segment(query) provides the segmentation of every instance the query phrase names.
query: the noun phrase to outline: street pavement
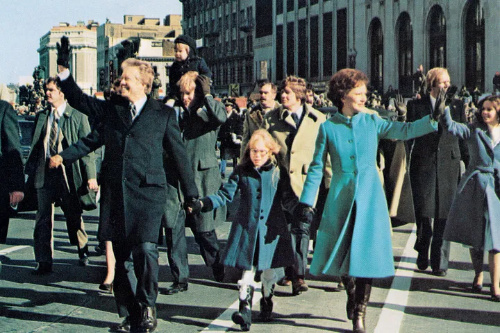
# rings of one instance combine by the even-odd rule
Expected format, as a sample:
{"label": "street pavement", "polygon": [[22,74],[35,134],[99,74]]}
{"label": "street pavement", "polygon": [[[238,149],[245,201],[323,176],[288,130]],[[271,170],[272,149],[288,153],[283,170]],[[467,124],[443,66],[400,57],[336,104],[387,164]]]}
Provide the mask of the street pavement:
{"label": "street pavement", "polygon": [[[62,212],[57,209],[54,230],[54,274],[39,277],[29,274],[35,266],[32,244],[34,212],[20,213],[11,221],[7,244],[0,244],[0,332],[107,332],[110,326],[122,321],[117,317],[113,295],[101,293],[97,288],[106,273],[104,256],[92,256],[90,266],[79,267],[77,249],[69,244]],[[489,275],[485,264],[485,284],[482,294],[473,294],[470,289],[474,275],[467,248],[452,243],[450,268],[446,277],[435,277],[428,272],[415,271],[416,252],[412,248],[415,236],[412,224],[394,228],[393,239],[395,262],[397,273],[395,278],[376,280],[368,308],[366,324],[369,332],[500,332],[500,304],[489,301]],[[188,291],[174,295],[159,295],[157,305],[159,323],[157,331],[178,333],[207,331],[212,332],[240,331],[239,325],[234,325],[230,319],[237,306],[237,282],[240,272],[228,269],[224,283],[215,283],[210,269],[205,267],[191,232],[187,229],[191,278]],[[350,332],[352,325],[345,315],[345,292],[336,289],[336,278],[306,276],[310,290],[298,296],[292,296],[290,287],[277,286],[275,300],[275,320],[269,323],[258,322],[260,292],[255,293],[251,332]],[[170,285],[171,277],[168,267],[165,246],[160,248],[160,292]],[[97,243],[96,238],[98,221],[97,210],[84,215],[92,251]],[[217,227],[217,233],[224,247],[238,200],[229,207],[228,221]]]}

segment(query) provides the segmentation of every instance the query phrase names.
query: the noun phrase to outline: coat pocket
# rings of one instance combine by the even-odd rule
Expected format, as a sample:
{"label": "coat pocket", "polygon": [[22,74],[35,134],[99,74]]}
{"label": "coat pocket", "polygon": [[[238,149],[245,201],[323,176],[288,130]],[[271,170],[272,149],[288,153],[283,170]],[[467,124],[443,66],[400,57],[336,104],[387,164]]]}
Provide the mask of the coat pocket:
{"label": "coat pocket", "polygon": [[218,167],[218,162],[216,158],[214,157],[203,157],[205,158],[200,158],[199,162],[199,166],[200,170],[212,168],[216,167],[217,169]]}
{"label": "coat pocket", "polygon": [[146,185],[150,185],[165,186],[166,184],[166,178],[165,174],[151,173],[146,173],[145,178]]}

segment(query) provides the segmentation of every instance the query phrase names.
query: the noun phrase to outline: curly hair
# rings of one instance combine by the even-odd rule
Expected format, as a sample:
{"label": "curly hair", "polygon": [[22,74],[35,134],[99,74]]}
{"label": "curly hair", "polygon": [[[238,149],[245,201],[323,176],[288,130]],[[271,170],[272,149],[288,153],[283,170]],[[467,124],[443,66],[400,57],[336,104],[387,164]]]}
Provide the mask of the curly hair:
{"label": "curly hair", "polygon": [[135,67],[139,69],[139,75],[138,79],[145,85],[145,93],[148,94],[151,92],[153,79],[154,79],[154,70],[150,64],[144,61],[139,60],[135,58],[129,58],[122,62],[121,69],[124,70],[129,67]]}
{"label": "curly hair", "polygon": [[343,104],[342,99],[348,94],[350,90],[359,86],[363,84],[368,85],[369,80],[365,73],[355,69],[347,68],[339,71],[332,76],[329,82],[328,91],[327,96],[338,109],[339,111],[343,109]]}
{"label": "curly hair", "polygon": [[293,92],[296,96],[297,98],[301,100],[301,103],[304,103],[306,99],[306,94],[307,86],[306,81],[302,78],[294,76],[287,76],[281,83],[280,91],[285,89],[285,87],[289,87]]}

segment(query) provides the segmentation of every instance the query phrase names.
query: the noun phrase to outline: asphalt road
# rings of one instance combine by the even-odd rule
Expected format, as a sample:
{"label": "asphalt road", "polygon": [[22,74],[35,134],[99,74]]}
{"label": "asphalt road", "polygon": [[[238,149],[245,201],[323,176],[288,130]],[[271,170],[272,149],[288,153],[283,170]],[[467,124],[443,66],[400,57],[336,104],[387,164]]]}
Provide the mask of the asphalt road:
{"label": "asphalt road", "polygon": [[[115,304],[112,295],[99,293],[98,286],[105,274],[105,256],[91,256],[91,266],[79,267],[76,248],[69,245],[63,214],[57,211],[54,233],[54,273],[48,276],[37,277],[30,274],[35,265],[32,244],[34,213],[23,213],[11,220],[7,244],[0,245],[0,332],[107,332],[110,326],[121,321],[115,311]],[[397,274],[395,278],[375,281],[367,315],[368,332],[500,332],[500,304],[489,301],[489,274],[485,273],[485,287],[481,296],[470,292],[473,275],[467,248],[456,244],[452,244],[450,268],[446,277],[441,278],[415,270],[416,253],[412,248],[415,235],[411,224],[394,229],[393,240]],[[233,324],[230,318],[237,306],[237,289],[238,271],[229,270],[223,283],[214,282],[210,268],[205,267],[191,233],[187,229],[191,278],[188,291],[171,296],[159,295],[157,304],[159,324],[157,331],[178,333],[207,331],[214,332],[239,331],[239,326]],[[349,332],[352,327],[345,314],[345,292],[336,290],[337,282],[333,278],[307,276],[310,290],[298,296],[291,296],[291,287],[277,287],[275,299],[275,321],[268,323],[258,322],[259,302],[259,292],[254,299],[252,332]],[[85,213],[86,228],[90,238],[91,250],[97,244],[96,237],[98,219],[95,211]],[[167,264],[165,247],[161,247],[160,291],[170,285],[171,278]],[[231,223],[227,221],[216,230],[224,246]],[[234,207],[230,207],[230,214],[234,214]]]}

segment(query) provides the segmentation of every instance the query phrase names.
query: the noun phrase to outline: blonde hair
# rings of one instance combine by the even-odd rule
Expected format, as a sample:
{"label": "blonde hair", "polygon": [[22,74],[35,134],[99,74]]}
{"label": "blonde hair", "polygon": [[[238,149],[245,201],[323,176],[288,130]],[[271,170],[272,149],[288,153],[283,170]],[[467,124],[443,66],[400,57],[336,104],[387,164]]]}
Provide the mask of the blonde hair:
{"label": "blonde hair", "polygon": [[124,70],[129,67],[134,67],[138,68],[139,72],[139,79],[145,86],[145,93],[148,94],[151,92],[153,79],[155,74],[153,68],[149,63],[133,58],[128,58],[123,62],[121,66],[122,70]]}
{"label": "blonde hair", "polygon": [[182,76],[177,83],[180,89],[186,92],[190,92],[194,89],[196,88],[196,81],[199,75],[198,72],[194,71],[189,71],[182,75]]}
{"label": "blonde hair", "polygon": [[435,86],[436,82],[441,75],[444,74],[448,74],[449,76],[448,70],[445,68],[440,67],[436,67],[431,69],[427,72],[426,78],[427,88],[429,91]]}
{"label": "blonde hair", "polygon": [[250,150],[254,143],[258,140],[262,140],[267,148],[271,153],[270,159],[274,163],[276,163],[276,159],[275,155],[279,154],[281,147],[266,129],[259,129],[254,131],[245,148],[244,153],[240,162],[240,165],[253,165],[250,156]]}

